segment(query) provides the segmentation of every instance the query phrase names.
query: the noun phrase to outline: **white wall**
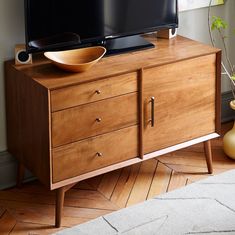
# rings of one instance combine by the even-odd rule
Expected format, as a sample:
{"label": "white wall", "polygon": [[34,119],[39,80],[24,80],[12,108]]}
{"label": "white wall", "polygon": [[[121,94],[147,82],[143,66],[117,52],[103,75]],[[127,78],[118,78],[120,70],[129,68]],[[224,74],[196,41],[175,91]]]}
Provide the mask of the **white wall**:
{"label": "white wall", "polygon": [[228,14],[226,14],[226,17],[230,25],[229,27],[229,31],[228,35],[231,35],[229,42],[228,40],[229,54],[230,54],[229,56],[231,59],[234,65],[235,65],[235,13],[235,2],[234,0],[230,0],[229,4],[227,10],[228,8]]}
{"label": "white wall", "polygon": [[[205,43],[210,44],[210,40],[208,28],[208,8],[202,8],[191,11],[187,11],[179,13],[179,20],[180,26],[178,31],[180,35]],[[227,0],[225,4],[220,6],[212,7],[211,15],[219,16],[225,19],[229,24],[229,32],[226,34],[229,35],[229,39],[227,40],[227,44],[230,54],[231,59],[235,64],[235,34],[232,34],[232,31],[235,27],[235,18],[234,14],[235,10],[235,0]],[[229,81],[227,77],[223,76],[222,79],[222,92],[229,91],[230,89]],[[216,47],[221,47],[221,43],[219,39],[216,39]],[[216,37],[216,33],[212,33]]]}
{"label": "white wall", "polygon": [[0,0],[0,152],[6,150],[7,146],[6,147],[5,120],[5,111],[4,88],[3,64],[3,62],[8,59],[13,57],[14,53],[14,46],[15,44],[24,42],[24,37],[23,4],[24,0]]}
{"label": "white wall", "polygon": [[[15,44],[24,42],[24,37],[23,4],[24,0],[0,0],[0,67],[0,152],[6,150],[5,122],[4,91],[3,63],[6,59],[13,58],[14,52],[14,46]],[[179,34],[183,35],[190,38],[203,42],[208,43],[209,39],[207,23],[207,8],[204,8],[191,11],[181,12],[179,17],[180,23]],[[225,6],[218,6],[213,8],[213,14],[222,16],[226,15],[226,18],[230,21],[235,29],[234,11],[235,12],[235,0],[228,0]],[[235,61],[235,49],[234,36],[233,40],[230,40],[228,44],[230,48],[231,55],[233,55],[233,61]],[[227,85],[226,81],[223,81],[223,91],[230,89]]]}

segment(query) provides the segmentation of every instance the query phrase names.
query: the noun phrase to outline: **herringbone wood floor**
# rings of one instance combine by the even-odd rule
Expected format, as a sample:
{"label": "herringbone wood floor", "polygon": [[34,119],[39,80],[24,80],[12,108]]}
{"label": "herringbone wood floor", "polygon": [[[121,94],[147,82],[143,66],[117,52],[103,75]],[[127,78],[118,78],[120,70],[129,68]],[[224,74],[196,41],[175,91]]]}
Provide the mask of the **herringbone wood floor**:
{"label": "herringbone wood floor", "polygon": [[[127,206],[133,205],[137,203],[153,197],[159,194],[167,192],[186,185],[198,180],[208,177],[204,154],[202,145],[199,144],[161,157],[115,171],[78,183],[74,188],[67,192],[65,200],[64,215],[62,221],[62,228],[73,226],[95,218]],[[50,234],[58,230],[53,227],[54,221],[54,192],[46,191],[40,183],[36,181],[30,183],[24,184],[21,189],[16,188],[0,191],[0,234],[16,234],[20,235],[31,234]],[[221,139],[212,140],[214,174],[215,174],[235,168],[235,161],[226,157],[221,148],[222,144]],[[232,123],[228,123],[222,127],[224,132],[232,127]]]}

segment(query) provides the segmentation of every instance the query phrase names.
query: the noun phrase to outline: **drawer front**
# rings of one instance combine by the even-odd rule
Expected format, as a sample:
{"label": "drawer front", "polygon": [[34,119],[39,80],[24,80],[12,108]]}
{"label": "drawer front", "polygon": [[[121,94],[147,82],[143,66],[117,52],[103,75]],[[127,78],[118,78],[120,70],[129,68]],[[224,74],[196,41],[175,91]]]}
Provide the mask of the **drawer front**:
{"label": "drawer front", "polygon": [[129,93],[137,91],[137,73],[133,72],[128,74],[112,77],[110,78],[88,83],[75,86],[71,86],[66,88],[60,89],[55,90],[51,92],[51,105],[52,111],[56,111],[92,102],[96,101]]}
{"label": "drawer front", "polygon": [[97,102],[72,108],[65,110],[52,113],[52,143],[53,147],[59,146],[73,142],[90,137],[116,130],[137,124],[137,92],[125,95]]}
{"label": "drawer front", "polygon": [[104,167],[133,158],[137,157],[138,153],[138,149],[137,145],[138,139],[138,130],[137,126],[133,126],[121,130],[106,134],[91,138],[81,141],[53,149],[53,183],[63,180]]}

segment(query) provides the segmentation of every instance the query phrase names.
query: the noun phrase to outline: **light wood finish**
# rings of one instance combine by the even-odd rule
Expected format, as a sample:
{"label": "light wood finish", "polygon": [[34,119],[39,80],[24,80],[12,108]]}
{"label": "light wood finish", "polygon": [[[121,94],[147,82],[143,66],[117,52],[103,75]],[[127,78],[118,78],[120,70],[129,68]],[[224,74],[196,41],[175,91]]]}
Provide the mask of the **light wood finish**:
{"label": "light wood finish", "polygon": [[178,172],[174,172],[173,170],[171,177],[171,179],[168,185],[168,189],[166,190],[171,191],[172,191],[182,187],[186,186],[188,182],[187,183],[187,178],[185,178],[185,176],[181,174],[178,174]]}
{"label": "light wood finish", "polygon": [[[117,205],[121,208],[126,207],[126,206],[128,202],[129,196],[135,183],[135,182],[140,170],[140,164],[135,164],[133,165],[122,169],[119,178],[113,191],[111,197],[111,201]],[[110,173],[107,174],[110,175]]]}
{"label": "light wood finish", "polygon": [[14,156],[27,168],[32,172],[49,188],[51,179],[50,176],[50,107],[49,105],[50,101],[48,93],[50,92],[25,74],[20,72],[21,67],[12,68],[12,64],[5,62],[5,83],[6,105],[7,140],[8,151]]}
{"label": "light wood finish", "polygon": [[152,182],[152,178],[148,176],[150,175],[154,175],[157,166],[157,162],[155,159],[151,159],[151,160],[143,162],[141,165],[138,176],[137,177],[135,181],[135,183],[129,196],[127,206],[130,206],[141,202],[145,200],[148,196],[149,189]]}
{"label": "light wood finish", "polygon": [[122,169],[117,169],[119,170],[115,170],[111,176],[109,173],[104,174],[99,184],[97,189],[98,191],[102,191],[102,193],[106,198],[110,199],[113,193],[114,189],[115,188],[120,176]]}
{"label": "light wood finish", "polygon": [[41,224],[37,224],[37,226],[34,225],[36,224],[25,222],[21,222],[23,223],[17,223],[13,230],[10,234],[13,235],[30,235],[35,234],[45,235],[55,233],[60,231],[61,230],[65,229],[67,227],[56,228],[50,225]]}
{"label": "light wood finish", "polygon": [[137,99],[137,95],[138,94],[134,93],[129,94],[90,104],[79,106],[74,108],[68,109],[61,111],[52,113],[52,143],[53,147],[55,147],[90,137],[102,134],[113,131],[133,125],[136,125],[138,121],[137,110],[138,110]]}
{"label": "light wood finish", "polygon": [[[41,59],[35,60],[33,65],[19,68],[21,72],[32,78],[32,79],[46,88],[52,90],[73,85],[101,79],[111,77],[115,75],[125,74],[128,72],[136,71],[142,68],[146,68],[153,67],[165,64],[168,64],[200,56],[217,53],[219,50],[210,46],[201,43],[179,36],[176,37],[170,40],[162,39],[157,39],[154,37],[150,36],[146,39],[151,41],[156,47],[148,50],[138,51],[109,57],[105,57],[98,63],[94,65],[92,69],[87,71],[84,73],[66,73],[55,68],[50,61]],[[11,61],[10,63],[15,67]]]}
{"label": "light wood finish", "polygon": [[219,136],[219,135],[214,133],[209,135],[198,138],[173,146],[147,154],[144,155],[142,160],[140,157],[134,158],[118,163],[107,166],[97,170],[82,174],[78,176],[67,179],[59,182],[53,183],[52,187],[52,191],[53,190],[66,185],[72,183],[78,182],[86,179],[112,171],[118,169],[138,163],[151,159],[155,157],[158,157],[165,154],[170,153],[173,151],[179,150],[183,148],[203,142],[212,139],[220,137]]}
{"label": "light wood finish", "polygon": [[137,91],[137,76],[136,72],[132,72],[134,73],[130,73],[101,80],[84,84],[77,86],[70,86],[65,88],[53,90],[51,92],[51,105],[52,111],[56,111],[80,105],[113,97]]}
{"label": "light wood finish", "polygon": [[175,145],[170,147],[166,148],[153,152],[149,153],[144,155],[144,160],[148,160],[154,157],[154,156],[156,157],[169,153],[185,148],[193,145],[219,137],[219,135],[215,133],[211,134],[209,134],[209,135],[197,138],[196,138],[192,140]]}
{"label": "light wood finish", "polygon": [[[132,189],[137,190],[136,183],[146,191],[149,199],[166,192],[208,177],[205,160],[203,148],[203,144],[198,144],[173,153],[169,153],[156,159],[157,165],[156,171],[140,171],[141,164],[137,164],[124,168],[119,171],[114,171],[79,183],[72,189],[66,192],[65,203],[63,211],[62,227],[59,229],[65,229],[109,213],[120,208],[124,208],[129,201],[129,195],[132,194],[132,198],[134,197]],[[54,228],[54,198],[55,192],[46,190],[39,182],[35,181],[30,183],[25,183],[23,188],[14,188],[0,191],[0,208],[4,208],[0,214],[0,235],[6,231],[6,234],[15,235],[41,234],[45,235],[54,233],[59,230]],[[235,162],[224,155],[222,148],[222,137],[211,141],[213,155],[214,175],[235,168]],[[140,186],[138,179],[143,177],[152,181],[148,188],[143,184]],[[231,129],[233,122],[223,126],[223,133],[227,130]],[[116,205],[116,209],[109,210],[105,209],[108,203]],[[140,188],[137,193],[142,190]],[[7,210],[8,214],[4,214]],[[107,197],[102,196],[107,195]]]}
{"label": "light wood finish", "polygon": [[83,72],[89,69],[103,57],[106,52],[106,48],[99,46],[94,46],[96,47],[92,47],[77,49],[64,51],[60,51],[46,52],[44,54],[48,59],[52,61],[52,63],[56,65],[57,67],[66,71],[73,72]]}
{"label": "light wood finish", "polygon": [[172,174],[172,170],[165,165],[158,161],[157,164],[157,168],[155,169],[155,173],[152,180],[151,184],[150,189],[148,192],[147,199],[150,199],[156,196],[164,193],[168,191],[169,182],[170,182]]}
{"label": "light wood finish", "polygon": [[144,156],[143,143],[143,135],[144,119],[144,115],[143,98],[143,69],[141,69],[139,73],[138,80],[138,92],[139,90],[138,97],[139,95],[138,104],[139,122],[139,156],[142,160]]}
{"label": "light wood finish", "polygon": [[[138,163],[179,149],[217,137],[220,127],[219,107],[220,101],[220,67],[220,50],[182,37],[177,37],[171,40],[158,40],[149,35],[148,39],[158,46],[152,49],[135,52],[104,58],[90,70],[83,73],[68,73],[58,69],[47,60],[39,57],[34,59],[34,64],[16,67],[13,60],[5,63],[7,129],[7,139],[10,153],[18,158],[19,162],[32,171],[44,185],[51,190],[62,188],[57,192],[62,192],[66,186],[92,177]],[[148,123],[150,118],[149,101],[150,97],[155,97],[155,107],[154,112],[156,121],[154,127],[150,127]],[[103,90],[95,90],[99,98],[89,98],[89,94],[93,92],[96,87]],[[63,197],[59,196],[57,202],[58,208],[63,208]],[[106,202],[105,209],[110,210],[116,209],[115,205]],[[114,198],[121,204],[126,196],[119,198],[117,190]],[[110,190],[115,186],[111,185],[104,194],[111,198]],[[57,218],[59,224],[62,209],[58,209]],[[102,160],[93,161],[95,152]],[[145,192],[141,192],[140,197],[149,195]],[[75,204],[82,206],[83,199]],[[151,177],[157,169],[156,164]],[[84,222],[84,218],[79,218],[80,222]],[[35,213],[35,220],[40,216]],[[44,221],[50,220],[45,216]],[[142,180],[151,184],[149,180]],[[98,200],[96,204],[102,202]]]}
{"label": "light wood finish", "polygon": [[138,130],[137,126],[127,128],[107,134],[102,135],[82,141],[60,147],[53,149],[53,183],[83,174],[116,163],[133,158],[138,157]]}
{"label": "light wood finish", "polygon": [[[143,86],[145,87],[144,92],[144,105],[145,109],[144,132],[144,153],[148,153],[153,151],[156,149],[161,149],[193,139],[204,135],[208,133],[215,133],[215,94],[216,90],[215,71],[215,55],[209,55],[198,58],[176,63],[169,65],[165,65],[150,69],[145,69],[144,74],[145,79]],[[154,127],[151,126],[149,121],[151,118],[151,106],[150,101],[151,97],[155,97],[155,105],[154,109],[155,117],[155,123]]]}
{"label": "light wood finish", "polygon": [[208,173],[211,174],[213,173],[212,156],[211,143],[209,139],[208,141],[204,142],[204,150],[206,158],[207,167],[208,169]]}

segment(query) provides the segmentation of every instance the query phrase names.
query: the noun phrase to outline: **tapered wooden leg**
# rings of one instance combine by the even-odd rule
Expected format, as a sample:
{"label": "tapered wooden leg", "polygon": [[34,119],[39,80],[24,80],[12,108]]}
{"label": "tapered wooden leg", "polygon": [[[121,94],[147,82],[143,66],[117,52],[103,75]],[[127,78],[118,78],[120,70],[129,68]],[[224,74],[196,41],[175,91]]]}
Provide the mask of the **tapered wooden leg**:
{"label": "tapered wooden leg", "polygon": [[55,210],[56,208],[55,219],[55,227],[59,228],[61,225],[61,220],[63,208],[64,202],[65,191],[63,186],[62,188],[57,189],[56,194],[56,206]]}
{"label": "tapered wooden leg", "polygon": [[212,157],[211,144],[210,140],[206,141],[204,143],[204,150],[206,158],[206,161],[209,175],[210,174],[214,173],[213,172]]}
{"label": "tapered wooden leg", "polygon": [[23,179],[24,181],[25,168],[23,164],[19,163],[18,163],[17,178],[17,187],[19,187],[19,189],[22,185]]}
{"label": "tapered wooden leg", "polygon": [[75,185],[77,183],[72,183],[74,184],[70,184],[60,188],[56,190],[56,202],[55,213],[56,211],[55,216],[55,227],[59,228],[61,225],[61,219],[63,210],[64,202],[65,192],[67,191]]}

